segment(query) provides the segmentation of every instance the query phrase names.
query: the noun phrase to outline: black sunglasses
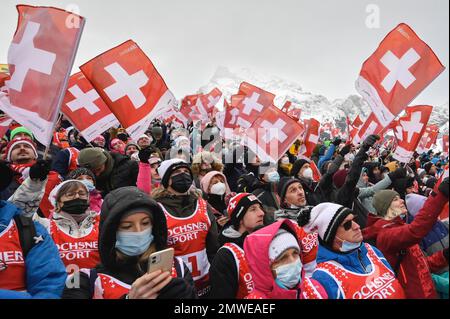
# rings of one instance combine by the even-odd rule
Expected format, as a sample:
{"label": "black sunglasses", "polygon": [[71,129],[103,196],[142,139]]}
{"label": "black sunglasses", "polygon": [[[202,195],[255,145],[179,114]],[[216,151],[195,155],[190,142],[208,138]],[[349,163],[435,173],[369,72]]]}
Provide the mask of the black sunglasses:
{"label": "black sunglasses", "polygon": [[357,216],[354,216],[354,218],[342,224],[343,227],[345,231],[349,231],[352,227],[352,223],[354,222],[357,223]]}

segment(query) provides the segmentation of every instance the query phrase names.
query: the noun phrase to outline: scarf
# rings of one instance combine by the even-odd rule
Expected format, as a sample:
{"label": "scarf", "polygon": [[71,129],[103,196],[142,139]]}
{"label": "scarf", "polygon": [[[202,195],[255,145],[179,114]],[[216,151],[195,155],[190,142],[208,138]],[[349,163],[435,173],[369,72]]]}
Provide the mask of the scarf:
{"label": "scarf", "polygon": [[22,184],[23,183],[25,179],[29,177],[29,173],[30,167],[34,165],[35,163],[35,161],[31,162],[33,163],[27,164],[10,164],[10,168],[14,173],[14,177],[16,182],[20,184]]}

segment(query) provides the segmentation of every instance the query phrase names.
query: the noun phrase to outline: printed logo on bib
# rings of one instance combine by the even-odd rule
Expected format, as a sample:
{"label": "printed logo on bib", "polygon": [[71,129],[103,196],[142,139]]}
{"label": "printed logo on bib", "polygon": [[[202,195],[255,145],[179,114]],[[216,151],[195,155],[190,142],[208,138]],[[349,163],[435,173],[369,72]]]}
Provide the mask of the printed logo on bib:
{"label": "printed logo on bib", "polygon": [[177,226],[171,229],[168,229],[168,245],[175,245],[178,243],[184,243],[189,241],[198,239],[199,232],[204,231],[208,231],[209,227],[207,223],[201,222],[191,223],[183,225]]}
{"label": "printed logo on bib", "polygon": [[61,244],[57,244],[58,249],[60,253],[61,258],[70,261],[80,259],[89,259],[92,253],[98,253],[98,241],[91,241],[89,242],[68,242]]}

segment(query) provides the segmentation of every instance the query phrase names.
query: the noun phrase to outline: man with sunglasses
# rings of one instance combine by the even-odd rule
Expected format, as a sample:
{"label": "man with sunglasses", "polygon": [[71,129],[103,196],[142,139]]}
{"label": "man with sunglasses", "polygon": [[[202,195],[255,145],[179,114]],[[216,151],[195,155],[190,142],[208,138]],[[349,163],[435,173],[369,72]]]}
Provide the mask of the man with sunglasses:
{"label": "man with sunglasses", "polygon": [[361,230],[352,211],[344,206],[332,203],[321,203],[309,211],[303,210],[298,219],[299,225],[309,232],[317,231],[320,244],[317,259],[317,267],[313,274],[312,278],[318,281],[325,289],[330,299],[405,299],[405,294],[390,265],[379,250],[364,242]]}

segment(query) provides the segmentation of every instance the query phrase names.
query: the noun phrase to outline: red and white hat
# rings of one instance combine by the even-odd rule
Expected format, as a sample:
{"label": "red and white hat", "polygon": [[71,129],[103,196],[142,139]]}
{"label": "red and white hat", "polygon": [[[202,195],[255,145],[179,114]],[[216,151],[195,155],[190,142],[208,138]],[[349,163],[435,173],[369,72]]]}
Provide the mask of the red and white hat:
{"label": "red and white hat", "polygon": [[258,204],[262,205],[261,201],[253,194],[249,193],[239,193],[230,199],[227,209],[228,216],[230,217],[230,223],[234,224],[242,219],[245,214],[250,206],[254,204]]}
{"label": "red and white hat", "polygon": [[26,144],[30,146],[33,150],[36,158],[38,157],[37,148],[36,150],[36,145],[31,139],[25,138],[16,138],[8,143],[6,150],[6,157],[7,161],[11,161],[11,153],[15,146],[22,144]]}

